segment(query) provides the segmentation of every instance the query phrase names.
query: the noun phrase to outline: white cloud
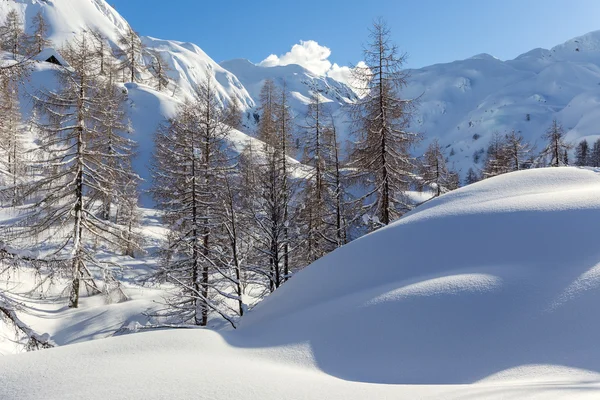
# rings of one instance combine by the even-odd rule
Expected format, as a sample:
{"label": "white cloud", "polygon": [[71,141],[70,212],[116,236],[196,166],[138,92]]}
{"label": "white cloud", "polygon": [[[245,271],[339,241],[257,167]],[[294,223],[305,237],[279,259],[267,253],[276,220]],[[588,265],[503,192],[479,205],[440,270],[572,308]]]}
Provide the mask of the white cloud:
{"label": "white cloud", "polygon": [[289,52],[280,56],[273,54],[258,64],[261,66],[269,67],[278,66],[283,66],[293,64],[297,64],[318,75],[326,75],[332,65],[328,59],[331,54],[331,50],[327,47],[319,45],[317,41],[311,40],[306,41],[300,41],[300,44],[295,44]]}
{"label": "white cloud", "polygon": [[[338,81],[346,84],[355,89],[357,85],[353,85],[352,67],[344,66],[340,66],[336,63],[333,64],[328,60],[331,55],[331,51],[328,47],[324,46],[313,40],[307,40],[294,45],[290,51],[280,56],[272,54],[258,64],[259,65],[265,67],[283,66],[293,64],[299,65],[319,76],[326,76]],[[361,61],[356,65],[359,67],[366,67],[365,63]]]}

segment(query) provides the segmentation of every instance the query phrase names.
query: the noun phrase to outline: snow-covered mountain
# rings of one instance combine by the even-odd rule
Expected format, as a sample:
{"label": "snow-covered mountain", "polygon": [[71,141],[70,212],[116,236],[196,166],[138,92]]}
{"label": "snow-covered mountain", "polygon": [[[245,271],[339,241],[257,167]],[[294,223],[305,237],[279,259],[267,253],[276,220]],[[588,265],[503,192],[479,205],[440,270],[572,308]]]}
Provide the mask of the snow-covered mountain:
{"label": "snow-covered mountain", "polygon": [[[486,148],[494,132],[520,131],[526,139],[537,145],[538,151],[543,145],[541,137],[554,117],[564,125],[568,132],[567,139],[573,141],[584,139],[595,140],[600,137],[597,127],[600,121],[600,30],[568,41],[549,50],[535,49],[512,60],[503,61],[485,53],[467,59],[410,70],[411,76],[403,95],[420,101],[411,129],[424,133],[425,139],[415,153],[419,154],[432,139],[437,138],[446,149],[450,162],[464,175],[469,168],[483,166],[474,162],[473,154]],[[238,59],[216,63],[195,44],[144,37],[145,44],[163,55],[171,68],[170,75],[178,88],[157,98],[172,97],[174,104],[190,94],[199,81],[210,73],[224,104],[235,97],[248,112],[244,123],[249,134],[254,130],[254,113],[261,87],[265,79],[271,79],[280,84],[285,81],[292,95],[292,107],[300,126],[311,90],[318,90],[333,108],[342,138],[348,133],[348,119],[343,106],[357,97],[348,86],[331,78],[315,74],[298,65],[267,67],[254,64],[248,60]],[[14,0],[0,3],[0,19],[4,18],[9,9],[16,8],[21,12],[28,26],[35,12],[41,10],[51,26],[51,38],[58,46],[78,31],[89,27],[99,30],[115,45],[118,31],[126,30],[128,23],[104,0]],[[156,115],[148,115],[148,119],[157,119]]]}
{"label": "snow-covered mountain", "polygon": [[595,140],[599,137],[600,107],[600,30],[568,41],[549,50],[535,49],[512,60],[502,61],[485,54],[476,56],[469,59],[412,70],[410,82],[405,92],[406,97],[420,98],[420,105],[413,124],[413,129],[426,133],[425,145],[436,136],[448,149],[449,158],[463,173],[474,164],[472,153],[486,147],[494,132],[505,133],[513,129],[522,133],[525,138],[538,145],[538,151],[544,145],[540,139],[554,117],[563,124],[568,133],[567,139],[573,141],[584,139]]}
{"label": "snow-covered mountain", "polygon": [[[76,34],[84,30],[96,30],[106,37],[113,47],[118,47],[119,32],[125,32],[129,25],[127,21],[112,7],[104,0],[11,0],[0,2],[0,21],[4,20],[9,10],[14,9],[18,10],[27,29],[31,29],[31,22],[36,12],[41,12],[49,25],[49,39],[59,48]],[[223,103],[227,103],[236,97],[244,108],[252,107],[255,103],[235,76],[221,67],[197,46],[193,44],[167,40],[161,40],[149,37],[142,37],[143,42],[150,50],[154,50],[163,56],[172,70],[169,74],[171,79],[175,82],[177,89],[172,91],[172,97],[179,99],[191,96],[196,85],[209,74],[214,82]]]}

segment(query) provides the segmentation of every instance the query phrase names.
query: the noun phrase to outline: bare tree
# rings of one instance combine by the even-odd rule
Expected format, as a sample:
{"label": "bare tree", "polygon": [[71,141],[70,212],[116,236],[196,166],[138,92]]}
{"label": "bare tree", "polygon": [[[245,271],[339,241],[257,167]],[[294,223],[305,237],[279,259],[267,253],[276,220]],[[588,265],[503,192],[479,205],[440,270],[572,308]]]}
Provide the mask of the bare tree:
{"label": "bare tree", "polygon": [[141,40],[138,34],[128,25],[126,32],[117,31],[118,37],[118,43],[120,47],[116,48],[114,52],[115,57],[120,60],[119,66],[119,70],[125,71],[129,71],[130,77],[130,82],[136,82],[137,78],[145,69],[143,62],[143,55],[146,47]]}
{"label": "bare tree", "polygon": [[426,186],[430,186],[435,190],[434,195],[436,197],[457,188],[456,179],[456,174],[447,167],[446,158],[440,145],[436,138],[428,147],[425,153],[418,163],[419,181],[419,188],[422,189]]}
{"label": "bare tree", "polygon": [[358,89],[366,95],[352,106],[352,117],[356,140],[350,153],[350,166],[355,172],[353,178],[368,188],[366,194],[357,200],[364,204],[363,211],[371,220],[374,227],[387,225],[401,214],[408,207],[403,195],[413,178],[414,160],[410,153],[411,146],[419,139],[417,134],[408,131],[411,114],[414,105],[414,101],[400,98],[400,90],[407,84],[407,73],[401,69],[406,57],[399,54],[397,46],[392,43],[390,30],[382,20],[376,20],[370,32],[370,41],[364,52],[365,67],[355,67],[354,79],[361,84]]}
{"label": "bare tree", "polygon": [[[45,90],[34,96],[36,108],[45,119],[36,124],[40,134],[37,160],[31,166],[38,178],[26,184],[21,195],[23,201],[34,199],[25,206],[26,218],[19,232],[23,237],[40,236],[43,244],[47,242],[56,245],[51,257],[61,258],[66,266],[64,273],[71,277],[69,307],[78,308],[82,282],[90,293],[118,294],[124,297],[114,273],[120,266],[112,262],[103,262],[96,258],[93,246],[99,243],[109,246],[119,247],[126,238],[126,232],[124,228],[99,217],[103,195],[112,190],[110,183],[114,181],[127,182],[136,178],[129,170],[113,167],[104,162],[109,158],[128,158],[129,154],[116,149],[112,154],[100,142],[105,133],[102,120],[107,117],[107,105],[114,104],[115,99],[109,91],[103,91],[98,80],[97,64],[87,33],[83,33],[65,46],[64,55],[72,68],[60,70],[59,76],[61,84],[58,90],[49,91]],[[93,269],[99,269],[105,277],[102,286],[94,278]]]}
{"label": "bare tree", "polygon": [[170,82],[169,73],[171,69],[168,63],[164,57],[159,51],[149,49],[145,51],[149,55],[151,62],[150,60],[149,70],[152,75],[154,80],[156,83],[156,90],[161,91],[169,87]]}
{"label": "bare tree", "polygon": [[565,133],[562,125],[558,123],[555,118],[543,137],[548,143],[546,147],[540,155],[550,157],[550,166],[557,167],[567,165],[565,154],[568,154],[568,151],[572,149],[573,146],[565,141]]}
{"label": "bare tree", "polygon": [[505,155],[511,171],[516,171],[526,168],[531,158],[532,148],[530,144],[524,140],[523,136],[513,130],[505,136]]}
{"label": "bare tree", "polygon": [[[168,247],[164,249],[162,262],[156,275],[157,279],[169,281],[177,287],[177,293],[168,299],[168,308],[164,315],[176,318],[181,322],[207,326],[210,312],[216,312],[235,326],[227,301],[231,296],[223,286],[236,281],[222,267],[222,253],[223,199],[228,197],[220,192],[229,185],[225,178],[230,168],[225,148],[230,129],[226,124],[227,114],[221,107],[211,77],[207,77],[199,86],[194,99],[183,104],[176,116],[157,133],[154,161],[154,181],[153,192],[159,206],[165,213],[165,221],[171,229]],[[228,219],[228,227],[233,229],[232,220]]]}
{"label": "bare tree", "polygon": [[48,46],[52,43],[48,38],[49,26],[40,10],[34,16],[32,22],[32,28],[33,34],[30,40],[31,41],[32,53],[38,54]]}
{"label": "bare tree", "polygon": [[28,40],[28,38],[24,31],[23,22],[17,11],[13,9],[7,13],[5,22],[0,28],[0,48],[5,51],[13,53],[13,59],[17,60],[17,56],[25,52],[25,48]]}

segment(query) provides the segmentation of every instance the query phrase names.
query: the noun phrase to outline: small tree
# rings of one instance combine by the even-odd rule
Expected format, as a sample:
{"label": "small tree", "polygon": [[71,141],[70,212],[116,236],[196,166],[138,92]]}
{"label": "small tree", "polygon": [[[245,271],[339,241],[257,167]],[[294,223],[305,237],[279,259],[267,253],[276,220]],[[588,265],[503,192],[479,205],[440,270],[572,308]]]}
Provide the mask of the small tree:
{"label": "small tree", "polygon": [[114,52],[115,57],[120,60],[119,66],[119,70],[128,71],[130,76],[130,82],[136,82],[137,78],[144,69],[143,56],[146,47],[141,40],[138,34],[129,26],[128,26],[125,32],[117,31],[119,48],[116,48]]}
{"label": "small tree", "polygon": [[506,135],[504,145],[504,155],[510,171],[517,171],[523,169],[527,164],[527,160],[529,160],[532,149],[530,144],[526,142],[521,134],[517,133],[514,130]]}
{"label": "small tree", "polygon": [[7,14],[5,22],[0,28],[0,48],[5,51],[12,53],[15,60],[17,56],[25,51],[26,45],[28,41],[28,37],[25,33],[21,18],[16,10],[12,9]]}
{"label": "small tree", "polygon": [[474,168],[469,168],[469,169],[465,178],[465,185],[469,185],[477,182],[481,180],[480,176],[472,169]]}
{"label": "small tree", "polygon": [[496,132],[493,136],[487,151],[484,169],[483,170],[483,177],[487,178],[506,173],[511,171],[511,160],[508,156],[507,145],[504,137]]}
{"label": "small tree", "polygon": [[568,164],[568,160],[565,156],[573,146],[564,140],[565,133],[562,125],[558,123],[555,118],[543,137],[548,143],[546,147],[542,152],[542,156],[550,157],[550,165],[554,167],[564,166]]}
{"label": "small tree", "polygon": [[419,187],[422,190],[424,186],[429,186],[433,188],[436,197],[449,191],[457,188],[456,181],[456,174],[447,167],[446,158],[440,145],[436,138],[428,147],[423,157],[418,161]]}
{"label": "small tree", "polygon": [[31,40],[32,52],[38,54],[45,48],[51,44],[51,42],[48,38],[49,26],[46,21],[41,11],[38,11],[33,18],[32,23],[32,28],[33,34]]}
{"label": "small tree", "polygon": [[156,90],[161,91],[169,87],[170,80],[168,73],[172,70],[168,63],[164,57],[159,51],[153,50],[147,50],[147,54],[149,54],[151,62],[149,67],[150,73],[151,73],[156,84]]}
{"label": "small tree", "polygon": [[399,53],[397,46],[391,42],[391,33],[386,23],[377,19],[370,30],[370,42],[364,51],[365,67],[355,67],[354,79],[360,84],[359,91],[366,94],[352,106],[353,133],[357,139],[352,146],[349,166],[354,170],[353,179],[368,188],[367,193],[357,200],[364,205],[363,211],[370,219],[374,228],[387,225],[402,214],[408,208],[404,193],[413,179],[414,159],[410,152],[412,146],[418,139],[418,135],[407,131],[414,103],[410,100],[401,98],[400,92],[406,85],[408,75],[402,69],[406,56]]}
{"label": "small tree", "polygon": [[576,160],[574,164],[581,167],[583,166],[587,166],[590,164],[590,160],[591,156],[589,146],[587,140],[582,140],[577,146],[575,152]]}

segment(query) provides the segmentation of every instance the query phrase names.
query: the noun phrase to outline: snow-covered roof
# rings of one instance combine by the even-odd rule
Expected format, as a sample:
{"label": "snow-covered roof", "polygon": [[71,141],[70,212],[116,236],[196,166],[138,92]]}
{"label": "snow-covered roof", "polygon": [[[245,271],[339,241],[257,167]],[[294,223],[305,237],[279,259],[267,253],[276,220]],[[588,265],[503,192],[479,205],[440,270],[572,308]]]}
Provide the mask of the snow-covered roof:
{"label": "snow-covered roof", "polygon": [[38,61],[49,61],[53,56],[55,60],[63,66],[69,66],[69,65],[56,49],[48,47],[44,49],[39,53],[35,56],[33,58]]}

